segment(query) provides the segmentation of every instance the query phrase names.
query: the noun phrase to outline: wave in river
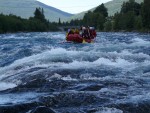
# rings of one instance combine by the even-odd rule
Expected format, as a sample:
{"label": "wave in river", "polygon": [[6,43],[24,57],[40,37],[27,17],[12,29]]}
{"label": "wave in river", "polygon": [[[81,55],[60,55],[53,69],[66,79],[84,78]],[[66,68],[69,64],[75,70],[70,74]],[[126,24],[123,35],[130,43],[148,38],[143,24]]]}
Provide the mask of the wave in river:
{"label": "wave in river", "polygon": [[[133,113],[150,112],[150,77],[149,79],[150,71],[150,38],[149,34],[129,33],[98,33],[97,38],[95,43],[87,44],[65,43],[65,33],[55,32],[47,33],[29,33],[7,34],[0,35],[0,107],[0,112],[5,110],[8,111],[13,109],[19,112],[26,112],[30,113],[39,109],[45,110],[45,109],[57,112],[67,112],[72,113],[77,112],[81,113],[83,112],[120,113],[126,112]],[[19,108],[23,105],[24,110]],[[6,107],[1,105],[8,105]]]}

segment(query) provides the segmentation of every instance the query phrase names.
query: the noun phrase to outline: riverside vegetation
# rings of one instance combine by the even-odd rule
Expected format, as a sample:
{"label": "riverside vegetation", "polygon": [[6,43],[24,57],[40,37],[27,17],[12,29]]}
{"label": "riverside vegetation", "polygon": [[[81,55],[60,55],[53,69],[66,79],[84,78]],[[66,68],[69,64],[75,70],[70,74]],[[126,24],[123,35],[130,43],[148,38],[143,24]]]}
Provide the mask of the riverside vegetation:
{"label": "riverside vegetation", "polygon": [[36,8],[35,12],[34,13],[34,17],[30,17],[29,19],[23,19],[20,17],[10,14],[11,15],[6,15],[0,14],[0,33],[17,32],[30,32],[47,31],[54,31],[58,30],[57,25],[57,24],[53,22],[54,23],[52,23],[45,19],[44,12],[45,11],[41,8]]}
{"label": "riverside vegetation", "polygon": [[61,22],[61,20],[60,18],[58,23],[53,22],[49,22],[49,21],[45,19],[44,12],[45,11],[41,8],[36,8],[35,12],[34,13],[34,17],[30,17],[29,19],[23,19],[14,15],[6,15],[0,14],[0,33],[17,32],[21,31],[22,32],[39,32],[52,31],[56,31],[60,30],[57,28],[60,26],[83,26],[81,25],[88,26],[93,26],[99,31],[140,31],[149,32],[150,30],[150,20],[149,22],[150,16],[150,2],[149,0],[145,0],[140,4],[136,2],[134,1],[136,0],[129,0],[128,2],[124,2],[122,5],[121,11],[116,13],[114,16],[108,16],[107,8],[104,5],[104,4],[99,5],[93,12],[90,11],[85,14],[83,18],[84,19],[79,20],[79,19],[72,20],[69,22]]}
{"label": "riverside vegetation", "polygon": [[134,1],[136,0],[129,0],[128,2],[124,2],[122,5],[121,11],[116,13],[114,16],[108,17],[108,15],[107,8],[102,4],[96,8],[93,12],[90,11],[85,14],[83,19],[81,20],[75,19],[77,20],[71,20],[70,23],[66,22],[67,23],[62,23],[64,27],[64,25],[79,25],[79,26],[83,25],[88,26],[88,25],[95,26],[97,30],[102,31],[138,31],[150,31],[150,20],[149,22],[150,16],[150,0],[145,0],[140,4],[136,2]]}

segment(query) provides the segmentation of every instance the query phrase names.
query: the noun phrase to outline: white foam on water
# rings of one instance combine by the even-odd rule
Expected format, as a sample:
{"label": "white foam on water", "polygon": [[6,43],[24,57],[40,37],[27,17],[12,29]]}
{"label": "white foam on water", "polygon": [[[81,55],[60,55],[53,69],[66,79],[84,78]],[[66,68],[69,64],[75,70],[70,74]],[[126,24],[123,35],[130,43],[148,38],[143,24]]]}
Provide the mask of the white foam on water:
{"label": "white foam on water", "polygon": [[112,51],[115,50],[122,50],[128,48],[143,47],[149,47],[150,45],[150,41],[148,41],[148,40],[137,37],[131,40],[133,42],[129,44],[128,43],[122,42],[112,43],[115,41],[112,42],[107,40],[105,41],[101,44],[99,44],[95,45],[95,48],[93,49],[99,49]]}
{"label": "white foam on water", "polygon": [[20,38],[20,40],[25,39],[29,39],[31,37],[23,36],[17,36],[13,34],[12,34],[8,36],[6,35],[7,36],[3,37],[3,39],[8,39],[6,40],[11,39],[15,39],[19,40]]}
{"label": "white foam on water", "polygon": [[113,55],[120,57],[127,57],[127,56],[139,58],[145,58],[149,60],[150,60],[150,56],[146,54],[142,53],[131,53],[133,52],[128,50],[124,50],[120,52],[113,51],[115,52],[109,52],[106,54],[111,55],[115,56]]}
{"label": "white foam on water", "polygon": [[135,38],[131,40],[133,41],[132,45],[135,46],[150,46],[150,41],[145,40],[141,38]]}
{"label": "white foam on water", "polygon": [[34,100],[36,100],[37,97],[42,95],[40,94],[42,93],[36,93],[28,92],[26,93],[18,93],[14,94],[16,93],[12,94],[7,94],[3,95],[5,94],[0,94],[0,105],[13,104],[22,103],[26,102],[30,102]]}
{"label": "white foam on water", "polygon": [[[7,66],[3,67],[0,68],[0,80],[4,79],[5,78],[10,76],[15,75],[18,73],[20,73],[24,71],[25,72],[30,69],[33,68],[41,67],[42,68],[52,68],[54,69],[59,68],[64,66],[65,62],[63,62],[63,58],[64,60],[69,57],[71,58],[78,57],[82,52],[83,51],[68,50],[61,48],[52,48],[51,50],[42,52],[42,53],[23,58],[15,61],[11,64]],[[59,62],[55,62],[56,61],[58,60],[59,61],[60,58],[61,61]],[[54,62],[52,61],[54,60]],[[84,55],[84,52],[83,53]]]}
{"label": "white foam on water", "polygon": [[100,88],[102,89],[98,92],[110,92],[110,89],[106,88]]}
{"label": "white foam on water", "polygon": [[78,80],[71,77],[70,76],[69,74],[67,77],[62,77],[62,80],[69,81],[78,81]]}
{"label": "white foam on water", "polygon": [[[121,56],[130,55],[135,55],[128,51],[123,51],[120,53],[114,52],[104,53],[105,55],[109,54],[110,55],[110,58],[103,58],[102,53],[103,52],[97,52],[90,50],[92,51],[84,52],[86,51],[69,50],[62,48],[52,48],[51,50],[45,51],[39,54],[34,55],[17,60],[12,63],[12,64],[5,67],[1,67],[0,70],[0,79],[2,79],[5,77],[7,77],[23,71],[25,71],[31,68],[39,67],[56,69],[83,69],[88,68],[86,69],[93,68],[97,68],[100,66],[104,65],[112,67],[120,68],[125,69],[131,69],[135,68],[140,65],[149,65],[150,63],[150,61],[146,60],[145,61],[145,62],[140,63],[136,62],[132,62],[121,58]],[[93,54],[96,55],[98,57],[99,54],[100,56],[101,57],[96,60],[91,62],[89,61],[84,61],[81,59],[85,56],[89,56]],[[73,60],[72,62],[66,63],[62,61],[66,59],[69,58]],[[141,53],[142,54],[137,54],[137,56],[143,55],[143,57],[149,58],[149,56]],[[112,55],[115,54],[116,56],[117,57],[113,58],[111,56]],[[58,62],[52,62],[56,60],[57,61],[58,59]],[[59,59],[61,60],[59,63]]]}
{"label": "white foam on water", "polygon": [[130,66],[135,66],[136,63],[134,62],[130,62],[124,59],[119,58],[114,60],[115,61],[113,61],[109,59],[101,58],[98,59],[98,60],[93,63],[98,64],[104,64],[105,65],[119,67],[124,68]]}
{"label": "white foam on water", "polygon": [[111,76],[99,77],[95,77],[91,75],[93,74],[86,73],[85,74],[81,74],[80,77],[81,80],[93,80],[97,81],[100,80],[101,81],[112,80],[112,77]]}
{"label": "white foam on water", "polygon": [[99,110],[94,113],[123,113],[123,111],[115,108],[111,108],[103,107],[104,108],[99,108]]}
{"label": "white foam on water", "polygon": [[3,36],[1,39],[15,39],[19,40],[26,39],[30,39],[31,38],[31,34],[32,35],[32,40],[33,38],[36,39],[41,38],[54,39],[64,39],[65,35],[65,34],[60,32],[60,33],[57,34],[55,33],[43,32],[45,33],[41,32],[43,33],[38,33],[33,35],[32,34],[29,33],[28,35],[27,33],[25,34],[22,33],[19,37],[18,34],[11,34]]}
{"label": "white foam on water", "polygon": [[49,78],[51,79],[61,79],[62,77],[62,75],[56,73]]}
{"label": "white foam on water", "polygon": [[[136,94],[132,92],[133,93],[131,96],[131,94],[125,98],[121,100],[116,100],[116,103],[119,103],[117,104],[122,103],[130,103],[138,105],[138,103],[141,103],[145,101],[150,101],[150,95],[149,91],[145,91],[143,89],[140,93],[142,94],[136,93],[138,94]],[[143,93],[141,93],[141,92],[142,92]]]}
{"label": "white foam on water", "polygon": [[60,34],[62,33],[58,34],[53,34],[52,37],[54,39],[64,39],[66,37],[65,34]]}
{"label": "white foam on water", "polygon": [[[76,69],[93,68],[97,68],[99,66],[104,65],[109,66],[113,66],[117,68],[121,68],[126,69],[130,68],[131,69],[132,67],[136,67],[137,63],[133,62],[130,62],[126,60],[119,58],[113,61],[113,60],[108,59],[104,58],[100,58],[97,60],[93,62],[85,61],[76,61],[76,60],[70,63],[58,62],[54,63],[50,62],[43,62],[46,60],[48,52],[47,54],[47,52],[41,55],[36,55],[29,57],[21,59],[16,61],[12,64],[8,66],[1,68],[0,69],[0,75],[1,73],[0,79],[2,79],[4,77],[9,76],[16,73],[23,71],[25,71],[31,68],[36,67],[43,67],[47,68],[47,67],[56,69],[54,68],[63,69]],[[60,54],[56,52],[55,54],[57,55]]]}
{"label": "white foam on water", "polygon": [[64,64],[63,63],[63,68],[74,69],[90,68],[100,66],[102,65],[113,66],[121,68],[130,68],[136,65],[136,63],[134,62],[130,62],[126,60],[119,58],[115,60],[114,61],[109,59],[103,58],[99,58],[99,59],[93,62],[85,61],[73,61],[72,63]]}
{"label": "white foam on water", "polygon": [[136,95],[132,96],[127,100],[133,103],[138,103],[142,101],[150,100],[150,92],[147,93],[147,92],[144,93],[143,91],[143,95]]}
{"label": "white foam on water", "polygon": [[6,35],[1,38],[3,39],[11,39],[17,37],[13,34],[8,34],[10,35]]}
{"label": "white foam on water", "polygon": [[17,85],[13,83],[0,82],[0,91],[12,88],[16,87]]}
{"label": "white foam on water", "polygon": [[122,51],[120,54],[127,56],[127,55],[133,57],[141,58],[145,58],[150,60],[150,56],[146,54],[142,53],[133,53],[126,50]]}
{"label": "white foam on water", "polygon": [[87,68],[91,68],[92,67],[91,63],[92,65],[92,62],[86,61],[73,61],[73,62],[66,64],[67,63],[62,64],[61,68],[68,69],[80,69]]}

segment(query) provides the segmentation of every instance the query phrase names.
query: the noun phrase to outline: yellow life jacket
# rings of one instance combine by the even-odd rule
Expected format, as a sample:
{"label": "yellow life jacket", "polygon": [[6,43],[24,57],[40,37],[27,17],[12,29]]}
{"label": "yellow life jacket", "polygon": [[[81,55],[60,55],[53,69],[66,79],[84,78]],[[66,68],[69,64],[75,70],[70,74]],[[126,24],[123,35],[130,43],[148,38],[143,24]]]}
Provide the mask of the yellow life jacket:
{"label": "yellow life jacket", "polygon": [[83,39],[82,43],[86,43],[85,39]]}

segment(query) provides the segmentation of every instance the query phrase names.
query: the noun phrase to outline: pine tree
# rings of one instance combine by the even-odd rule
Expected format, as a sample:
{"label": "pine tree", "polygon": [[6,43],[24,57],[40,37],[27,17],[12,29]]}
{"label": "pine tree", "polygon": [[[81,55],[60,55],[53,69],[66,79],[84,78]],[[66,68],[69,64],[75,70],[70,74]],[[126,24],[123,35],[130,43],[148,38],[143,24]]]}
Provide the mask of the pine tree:
{"label": "pine tree", "polygon": [[61,19],[59,18],[58,26],[59,25],[60,27],[61,23]]}
{"label": "pine tree", "polygon": [[141,7],[142,6],[134,1],[136,0],[129,0],[129,2],[124,2],[121,9],[121,13],[124,14],[130,11],[132,11],[136,14],[134,15],[139,15],[140,13]]}
{"label": "pine tree", "polygon": [[142,19],[144,27],[150,29],[150,0],[144,0],[144,3],[142,7]]}
{"label": "pine tree", "polygon": [[105,4],[101,4],[101,5],[97,7],[94,11],[94,13],[100,13],[105,17],[109,16],[108,15],[107,8],[103,5]]}
{"label": "pine tree", "polygon": [[46,22],[45,16],[44,15],[44,11],[42,7],[42,9],[40,8],[36,8],[35,12],[34,13],[34,18],[40,20],[42,22]]}

